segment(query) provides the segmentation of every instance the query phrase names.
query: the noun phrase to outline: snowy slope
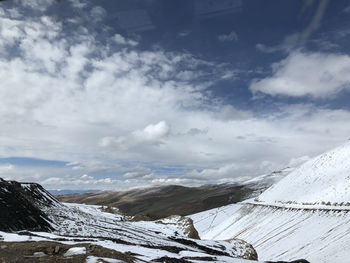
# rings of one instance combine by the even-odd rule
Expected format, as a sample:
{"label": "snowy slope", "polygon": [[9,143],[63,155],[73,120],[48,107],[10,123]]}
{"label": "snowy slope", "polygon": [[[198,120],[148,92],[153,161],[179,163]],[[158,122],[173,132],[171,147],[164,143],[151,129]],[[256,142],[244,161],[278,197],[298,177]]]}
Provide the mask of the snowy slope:
{"label": "snowy slope", "polygon": [[256,188],[262,187],[261,188],[268,186],[269,184],[270,186],[278,182],[283,178],[290,173],[295,170],[295,167],[287,167],[278,171],[275,171],[271,173],[255,177],[247,181],[243,182],[243,185],[251,185],[249,184],[255,185]]}
{"label": "snowy slope", "polygon": [[225,206],[221,207],[202,212],[189,216],[193,221],[195,227],[201,239],[212,239],[212,235],[210,234],[216,227],[221,226],[227,219],[230,223],[232,217],[235,213],[241,206],[241,204],[232,204]]}
{"label": "snowy slope", "polygon": [[253,190],[251,194],[247,196],[246,197],[246,198],[250,198],[258,196],[262,193],[267,189],[275,184],[281,180],[297,168],[295,167],[286,167],[286,168],[276,171],[275,171],[271,173],[258,176],[251,179],[242,183],[242,186],[249,188]]}
{"label": "snowy slope", "polygon": [[343,145],[333,150],[323,154],[307,162],[284,178],[278,183],[259,196],[259,201],[270,204],[279,203],[317,204],[332,205],[330,204],[350,206],[350,140]]}
{"label": "snowy slope", "polygon": [[[190,216],[198,230],[199,234],[202,239],[216,240],[226,240],[233,237],[245,240],[254,246],[259,256],[259,260],[294,260],[302,258],[309,260],[311,262],[326,263],[330,262],[349,263],[350,239],[350,211],[315,210],[291,209],[261,205],[251,204],[239,204],[210,211],[206,214],[198,214]],[[203,223],[203,217],[208,223],[217,218],[222,218],[212,225],[210,229],[206,228],[200,228]]]}
{"label": "snowy slope", "polygon": [[217,240],[226,240],[230,238],[237,238],[242,239],[253,245],[257,251],[260,260],[292,260],[304,258],[312,262],[326,263],[330,262],[349,263],[350,242],[350,142],[343,145],[331,151],[321,155],[307,162],[292,172],[279,182],[267,190],[254,200],[248,200],[242,203],[215,209],[190,216],[202,239]]}

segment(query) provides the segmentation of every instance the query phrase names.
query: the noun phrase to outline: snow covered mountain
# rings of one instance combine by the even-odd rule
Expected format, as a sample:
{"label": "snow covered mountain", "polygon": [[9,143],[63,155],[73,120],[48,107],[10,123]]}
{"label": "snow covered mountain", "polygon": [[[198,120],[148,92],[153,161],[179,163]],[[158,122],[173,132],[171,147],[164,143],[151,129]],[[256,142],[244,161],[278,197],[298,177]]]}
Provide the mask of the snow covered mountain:
{"label": "snow covered mountain", "polygon": [[268,189],[257,198],[240,203],[214,209],[193,215],[191,217],[199,234],[202,239],[221,240],[232,238],[242,239],[252,244],[257,251],[261,260],[292,260],[303,257],[311,262],[325,263],[332,262],[349,263],[350,239],[350,232],[349,228],[350,222],[350,141],[345,144],[333,150],[319,156],[307,162],[292,172],[276,184]]}
{"label": "snow covered mountain", "polygon": [[279,183],[273,186],[258,197],[260,201],[268,204],[277,203],[294,203],[307,205],[308,204],[312,205],[316,204],[346,206],[350,206],[350,140],[343,145],[333,150],[323,154],[307,162],[286,177]]}

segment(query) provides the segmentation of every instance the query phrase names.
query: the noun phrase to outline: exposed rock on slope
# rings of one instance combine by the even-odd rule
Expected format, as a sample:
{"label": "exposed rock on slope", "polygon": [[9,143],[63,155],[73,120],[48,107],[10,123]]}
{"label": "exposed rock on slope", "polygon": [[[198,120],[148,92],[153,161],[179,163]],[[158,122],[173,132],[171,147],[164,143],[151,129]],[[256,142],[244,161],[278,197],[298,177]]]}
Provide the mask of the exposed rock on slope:
{"label": "exposed rock on slope", "polygon": [[245,251],[245,252],[242,256],[243,259],[254,260],[258,260],[258,255],[256,251],[251,244],[249,244],[246,242],[242,240],[233,238],[233,239],[224,240],[229,243],[233,246],[233,249],[237,249],[238,248],[243,251]]}
{"label": "exposed rock on slope", "polygon": [[5,181],[0,178],[0,231],[7,231],[29,230],[38,231],[48,231],[52,230],[49,217],[40,209],[54,204],[58,204],[58,201],[53,197],[43,188],[37,184],[22,184],[12,181]]}
{"label": "exposed rock on slope", "polygon": [[179,229],[183,231],[184,235],[190,238],[195,239],[200,239],[198,233],[193,224],[193,220],[191,218],[187,217],[173,215],[173,216],[168,217],[163,219],[157,220],[156,223],[166,224],[169,225],[173,225],[177,227]]}

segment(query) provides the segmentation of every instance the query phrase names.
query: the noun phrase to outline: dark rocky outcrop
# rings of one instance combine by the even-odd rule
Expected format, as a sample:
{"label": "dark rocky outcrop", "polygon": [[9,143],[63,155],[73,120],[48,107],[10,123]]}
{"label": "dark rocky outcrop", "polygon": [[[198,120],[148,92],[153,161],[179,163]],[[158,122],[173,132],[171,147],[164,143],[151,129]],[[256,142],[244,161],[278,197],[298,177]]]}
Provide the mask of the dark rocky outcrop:
{"label": "dark rocky outcrop", "polygon": [[41,186],[37,184],[26,183],[22,184],[14,181],[6,181],[0,178],[0,230],[8,232],[23,230],[44,231],[49,231],[53,229],[50,223],[50,220],[41,209],[55,205],[59,205],[58,201]]}

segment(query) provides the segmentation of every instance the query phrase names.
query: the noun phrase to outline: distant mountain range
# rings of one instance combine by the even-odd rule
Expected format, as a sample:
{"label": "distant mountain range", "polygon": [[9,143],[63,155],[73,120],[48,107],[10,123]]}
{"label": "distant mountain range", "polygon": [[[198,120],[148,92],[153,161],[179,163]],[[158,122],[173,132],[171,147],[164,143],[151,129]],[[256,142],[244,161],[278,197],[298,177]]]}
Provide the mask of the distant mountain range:
{"label": "distant mountain range", "polygon": [[72,195],[56,196],[60,201],[64,202],[81,203],[93,205],[100,205],[116,207],[124,214],[130,216],[141,215],[153,220],[166,217],[175,214],[183,216],[242,201],[257,196],[269,187],[289,173],[294,169],[287,168],[282,170],[267,174],[242,183],[211,185],[207,185],[199,187],[188,187],[176,185],[161,186],[157,186],[145,188],[139,188],[126,191],[109,191]]}
{"label": "distant mountain range", "polygon": [[58,190],[52,189],[54,190],[48,190],[51,194],[55,196],[60,195],[74,195],[88,193],[94,193],[102,191],[100,190],[92,190],[94,189],[88,190],[63,190]]}

